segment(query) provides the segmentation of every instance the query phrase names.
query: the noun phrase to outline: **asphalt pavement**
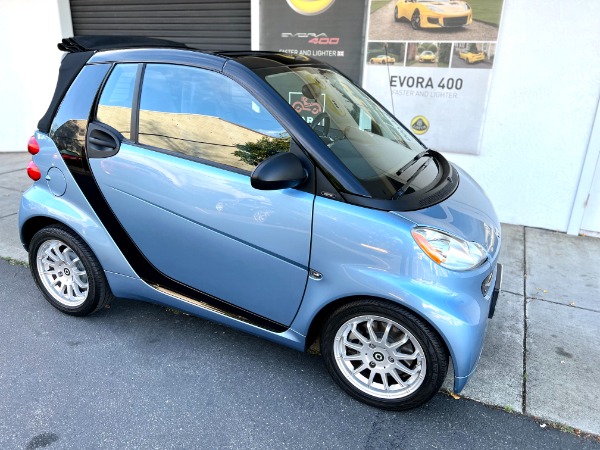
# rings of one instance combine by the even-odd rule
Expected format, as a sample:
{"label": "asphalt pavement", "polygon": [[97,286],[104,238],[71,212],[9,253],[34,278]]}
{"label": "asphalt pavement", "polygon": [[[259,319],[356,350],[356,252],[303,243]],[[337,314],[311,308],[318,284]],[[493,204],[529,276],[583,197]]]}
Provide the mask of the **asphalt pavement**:
{"label": "asphalt pavement", "polygon": [[[562,233],[503,224],[504,282],[495,317],[490,321],[484,350],[476,372],[458,400],[443,392],[422,408],[400,414],[380,411],[352,400],[332,383],[318,355],[302,354],[228,328],[150,304],[121,300],[92,316],[77,319],[63,314],[50,306],[36,288],[27,268],[20,264],[27,258],[18,241],[17,212],[21,192],[31,184],[24,169],[30,156],[26,153],[0,154],[0,258],[0,302],[0,448],[416,448],[600,448],[600,435],[599,377],[600,340],[600,239],[569,236]],[[452,389],[449,377],[444,388]]]}
{"label": "asphalt pavement", "polygon": [[422,408],[400,413],[380,411],[351,399],[332,382],[319,356],[301,353],[207,321],[150,304],[117,299],[110,307],[84,319],[64,315],[48,304],[34,284],[27,267],[0,262],[0,449],[100,449],[165,449],[176,448],[225,449],[399,449],[429,448],[446,449],[600,449],[600,441],[557,430],[519,414],[511,414],[467,399],[455,400],[442,392]]}

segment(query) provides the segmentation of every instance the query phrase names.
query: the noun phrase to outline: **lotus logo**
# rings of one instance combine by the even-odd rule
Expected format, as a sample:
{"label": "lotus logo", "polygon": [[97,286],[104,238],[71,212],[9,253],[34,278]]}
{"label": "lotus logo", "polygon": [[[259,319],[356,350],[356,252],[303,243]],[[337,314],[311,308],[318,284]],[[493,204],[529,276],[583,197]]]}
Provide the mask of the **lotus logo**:
{"label": "lotus logo", "polygon": [[430,126],[428,120],[423,116],[416,116],[411,120],[410,125],[415,134],[421,135],[427,132]]}
{"label": "lotus logo", "polygon": [[304,15],[310,16],[319,14],[325,11],[333,4],[335,0],[287,0],[288,3],[293,10],[298,13]]}

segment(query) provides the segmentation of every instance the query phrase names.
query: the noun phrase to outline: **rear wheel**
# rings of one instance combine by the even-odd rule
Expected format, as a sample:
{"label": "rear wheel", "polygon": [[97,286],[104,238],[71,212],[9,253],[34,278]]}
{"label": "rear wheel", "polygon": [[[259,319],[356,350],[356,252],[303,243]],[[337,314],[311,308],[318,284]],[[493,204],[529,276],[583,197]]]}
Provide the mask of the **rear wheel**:
{"label": "rear wheel", "polygon": [[60,225],[54,225],[42,229],[35,234],[31,240],[29,252],[29,263],[31,272],[38,286],[50,304],[65,313],[78,316],[87,315],[105,306],[113,298],[102,268],[92,252],[82,239],[67,228]]}
{"label": "rear wheel", "polygon": [[321,351],[328,371],[341,388],[356,399],[376,407],[392,410],[404,410],[419,406],[431,399],[439,390],[445,378],[448,366],[448,354],[438,335],[421,319],[402,307],[366,299],[347,304],[336,311],[325,325],[321,337]]}
{"label": "rear wheel", "polygon": [[400,19],[398,11],[398,7],[396,6],[394,10],[394,18],[397,23],[398,21],[399,23]]}

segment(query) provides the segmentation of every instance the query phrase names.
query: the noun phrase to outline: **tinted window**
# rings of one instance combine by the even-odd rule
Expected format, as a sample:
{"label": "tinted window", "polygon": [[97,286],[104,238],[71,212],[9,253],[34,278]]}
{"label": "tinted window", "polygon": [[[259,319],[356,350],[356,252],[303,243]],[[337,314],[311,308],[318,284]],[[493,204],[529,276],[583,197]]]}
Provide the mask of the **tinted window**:
{"label": "tinted window", "polygon": [[124,64],[117,65],[111,73],[100,98],[97,110],[97,120],[107,124],[119,131],[126,139],[130,139],[131,117],[131,112],[135,79],[136,80],[137,64]]}
{"label": "tinted window", "polygon": [[72,84],[64,98],[52,123],[49,134],[67,163],[76,166],[81,166],[81,159],[83,152],[88,121],[96,93],[104,78],[110,66],[106,65],[92,65],[84,67]]}
{"label": "tinted window", "polygon": [[145,71],[141,94],[139,122],[139,143],[161,148],[245,170],[251,170],[265,158],[280,151],[289,151],[290,138],[282,127],[269,112],[244,89],[235,82],[221,74],[201,69],[176,65],[148,64]]}

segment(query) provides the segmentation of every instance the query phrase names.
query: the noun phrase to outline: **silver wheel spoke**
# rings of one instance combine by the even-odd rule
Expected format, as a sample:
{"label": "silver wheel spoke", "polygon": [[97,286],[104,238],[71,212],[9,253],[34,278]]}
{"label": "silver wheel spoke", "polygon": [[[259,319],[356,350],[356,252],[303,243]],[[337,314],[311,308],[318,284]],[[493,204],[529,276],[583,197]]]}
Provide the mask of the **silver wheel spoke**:
{"label": "silver wheel spoke", "polygon": [[385,373],[381,375],[384,390],[388,391],[389,389],[389,385],[387,379],[387,373]]}
{"label": "silver wheel spoke", "polygon": [[344,344],[345,346],[357,351],[361,351],[363,347],[363,345],[356,344],[348,341],[345,338],[344,340]]}
{"label": "silver wheel spoke", "polygon": [[392,323],[388,323],[385,330],[382,338],[380,342],[384,344],[385,345],[387,345],[387,341],[388,339],[389,333],[392,327]]}
{"label": "silver wheel spoke", "polygon": [[395,358],[399,360],[413,360],[418,358],[419,353],[420,352],[416,351],[411,354],[395,354]]}
{"label": "silver wheel spoke", "polygon": [[57,261],[64,262],[65,262],[64,257],[64,256],[60,250],[60,246],[59,245],[55,245],[52,249],[52,251],[55,255],[57,259]]}
{"label": "silver wheel spoke", "polygon": [[352,371],[352,374],[356,374],[361,372],[367,368],[368,367],[367,364],[362,363],[364,364],[361,365],[357,368]]}
{"label": "silver wheel spoke", "polygon": [[410,369],[402,364],[403,363],[398,362],[395,366],[397,369],[412,376],[413,375],[415,375],[420,370],[420,366],[418,364],[413,371],[413,369]]}
{"label": "silver wheel spoke", "polygon": [[343,356],[343,359],[346,361],[355,361],[362,360],[363,358],[363,356],[359,354],[354,354],[356,355],[349,355]]}
{"label": "silver wheel spoke", "polygon": [[405,387],[406,385],[402,380],[398,374],[396,370],[392,369],[389,373],[400,386]]}
{"label": "silver wheel spoke", "polygon": [[74,281],[78,288],[85,289],[87,288],[87,283],[85,283],[79,278],[81,277],[74,277]]}
{"label": "silver wheel spoke", "polygon": [[369,337],[372,343],[376,343],[377,342],[377,338],[374,332],[373,327],[373,319],[370,319],[367,323],[367,330],[369,334]]}
{"label": "silver wheel spoke", "polygon": [[70,265],[72,264],[72,261],[70,255],[72,252],[72,250],[70,248],[66,247],[62,252],[62,257],[65,262]]}
{"label": "silver wheel spoke", "polygon": [[358,324],[354,323],[352,325],[352,332],[353,336],[354,336],[365,345],[368,344],[368,340],[357,330],[357,325]]}
{"label": "silver wheel spoke", "polygon": [[374,378],[374,377],[376,373],[374,370],[371,370],[369,376],[368,381],[368,385],[371,386],[373,382]]}
{"label": "silver wheel spoke", "polygon": [[83,286],[77,284],[73,284],[72,286],[74,293],[75,293],[77,298],[79,298],[85,293],[81,290]]}
{"label": "silver wheel spoke", "polygon": [[400,340],[388,346],[389,349],[394,349],[399,347],[403,345],[408,342],[409,338],[407,334],[405,334],[403,338]]}
{"label": "silver wheel spoke", "polygon": [[44,253],[47,257],[49,259],[53,262],[59,262],[60,260],[54,253],[52,248],[47,248]]}

